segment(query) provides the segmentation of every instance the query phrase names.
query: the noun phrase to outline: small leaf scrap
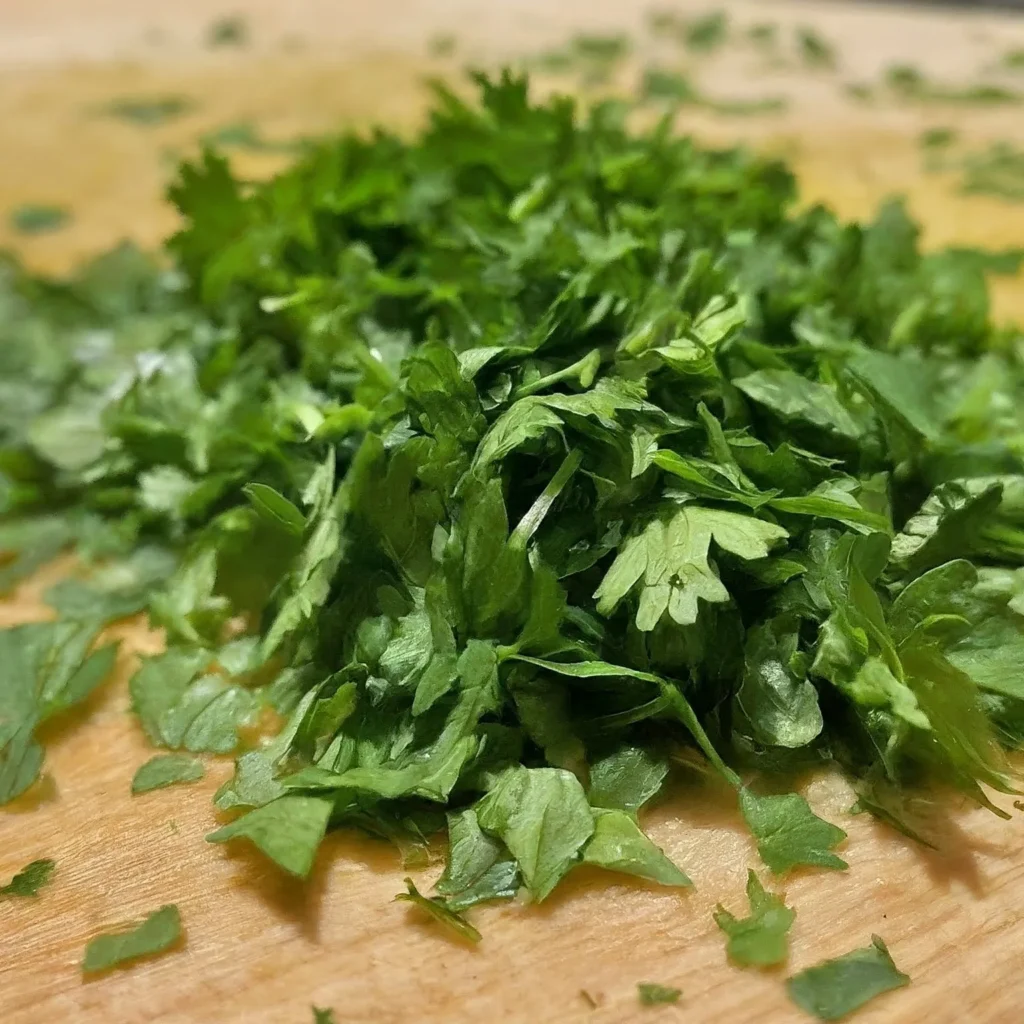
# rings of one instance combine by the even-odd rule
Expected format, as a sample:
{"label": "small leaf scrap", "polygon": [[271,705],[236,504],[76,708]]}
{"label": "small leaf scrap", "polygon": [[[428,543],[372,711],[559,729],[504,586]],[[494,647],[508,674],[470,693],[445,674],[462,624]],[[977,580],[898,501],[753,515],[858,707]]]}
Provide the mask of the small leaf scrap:
{"label": "small leaf scrap", "polygon": [[143,922],[127,930],[99,935],[88,943],[82,963],[83,973],[96,973],[166,951],[178,940],[181,934],[181,921],[178,909],[175,905],[166,905],[148,916]]}

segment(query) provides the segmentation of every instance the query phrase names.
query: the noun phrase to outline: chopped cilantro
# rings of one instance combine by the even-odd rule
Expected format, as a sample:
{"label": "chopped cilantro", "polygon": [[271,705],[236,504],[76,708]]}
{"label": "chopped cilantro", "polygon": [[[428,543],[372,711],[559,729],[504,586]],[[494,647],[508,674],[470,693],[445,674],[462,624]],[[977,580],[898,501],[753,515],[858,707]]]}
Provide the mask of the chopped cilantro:
{"label": "chopped cilantro", "polygon": [[207,45],[212,48],[230,46],[241,47],[246,45],[249,41],[249,29],[248,24],[244,17],[236,14],[222,17],[214,21],[207,30]]}
{"label": "chopped cilantro", "polygon": [[82,971],[87,974],[100,972],[129,963],[138,959],[163,953],[176,943],[181,935],[181,922],[178,908],[174,905],[166,905],[148,916],[144,921],[127,930],[102,934],[91,940],[87,945],[82,963]]}
{"label": "chopped cilantro", "polygon": [[171,754],[155,756],[140,767],[132,778],[131,791],[135,795],[176,784],[194,782],[202,778],[204,773],[202,764],[197,759],[182,755]]}
{"label": "chopped cilantro", "polygon": [[[907,788],[932,779],[1003,815],[986,794],[1013,790],[1001,745],[1024,745],[1024,415],[1024,357],[1015,333],[992,324],[984,275],[1018,267],[1018,252],[920,251],[917,226],[896,201],[862,225],[796,203],[795,181],[782,163],[741,150],[708,149],[661,124],[634,129],[628,103],[532,99],[525,75],[475,76],[478,101],[437,85],[432,114],[415,136],[353,132],[304,147],[296,163],[265,184],[238,179],[214,146],[180,169],[169,194],[181,221],[161,260],[124,245],[59,282],[36,277],[10,257],[0,262],[0,590],[5,593],[62,550],[77,554],[73,576],[45,592],[59,621],[0,631],[0,803],[23,794],[41,772],[43,724],[84,703],[110,670],[117,650],[97,640],[105,623],[144,610],[168,647],[143,659],[129,686],[138,729],[163,753],[139,771],[135,791],[198,777],[193,753],[235,754],[235,773],[214,798],[230,819],[209,841],[247,840],[288,873],[307,879],[328,828],[354,827],[394,842],[408,864],[425,863],[432,837],[448,824],[450,852],[434,899],[412,889],[401,897],[472,938],[459,912],[524,891],[540,902],[572,871],[595,866],[683,889],[689,878],[642,830],[642,810],[668,786],[674,762],[706,767],[737,790],[741,812],[769,870],[846,867],[835,851],[846,835],[778,781],[817,763],[835,762],[854,782],[863,808],[913,835]],[[752,877],[747,918],[717,911],[734,962],[780,961],[793,911]],[[645,100],[738,113],[766,107],[708,97],[678,68],[655,63],[644,74]],[[554,60],[595,78],[616,73],[634,44],[626,36],[580,36]],[[86,959],[102,966],[174,941],[171,909]],[[733,30],[718,14],[697,20],[659,15],[656,28],[705,52]],[[906,67],[889,75],[888,94],[949,101],[958,96]],[[114,113],[154,124],[190,109],[186,99],[123,102]],[[813,976],[790,986],[806,1004],[832,1008]],[[999,151],[1001,188],[1011,189],[1017,153]],[[856,977],[885,966],[876,946],[857,960]],[[252,146],[259,133],[234,126],[220,144]],[[995,102],[997,93],[978,89],[958,99]]]}
{"label": "chopped cilantro", "polygon": [[31,862],[14,876],[9,883],[0,887],[0,898],[7,897],[17,897],[21,898],[37,896],[40,889],[49,883],[56,866],[55,862],[51,859],[40,859]]}
{"label": "chopped cilantro", "polygon": [[8,222],[12,230],[23,235],[35,235],[44,234],[59,230],[70,222],[71,215],[67,207],[45,204],[25,204],[12,210],[8,216]]}
{"label": "chopped cilantro", "polygon": [[639,983],[637,987],[639,1000],[642,1005],[649,1006],[664,1004],[673,1004],[679,1001],[683,993],[680,989],[655,983]]}
{"label": "chopped cilantro", "polygon": [[727,934],[727,954],[732,961],[743,966],[770,966],[783,962],[787,956],[787,934],[797,913],[785,905],[783,898],[765,890],[756,873],[750,870],[746,889],[750,910],[750,917],[738,919],[720,904],[713,916],[716,923]]}
{"label": "chopped cilantro", "polygon": [[425,912],[449,930],[461,938],[473,943],[481,941],[481,933],[458,913],[451,909],[442,897],[430,898],[422,896],[411,879],[405,878],[407,892],[398,894],[394,900],[409,902]]}
{"label": "chopped cilantro", "polygon": [[144,127],[156,127],[181,117],[191,112],[196,106],[192,100],[182,96],[171,95],[162,97],[142,98],[128,97],[112,101],[104,108],[104,112],[110,116]]}
{"label": "chopped cilantro", "polygon": [[758,796],[744,787],[740,792],[740,807],[746,822],[756,840],[761,858],[774,873],[780,874],[796,866],[805,865],[844,870],[849,865],[830,851],[847,837],[845,831],[813,814],[803,796],[793,793],[777,796]]}
{"label": "chopped cilantro", "polygon": [[897,969],[883,940],[875,934],[870,945],[810,968],[788,979],[786,984],[790,997],[799,1007],[820,1020],[829,1021],[839,1020],[883,993],[906,986],[911,979]]}
{"label": "chopped cilantro", "polygon": [[837,61],[835,47],[818,32],[813,28],[806,26],[799,26],[796,31],[796,38],[798,50],[802,61],[807,67],[831,69],[835,67]]}

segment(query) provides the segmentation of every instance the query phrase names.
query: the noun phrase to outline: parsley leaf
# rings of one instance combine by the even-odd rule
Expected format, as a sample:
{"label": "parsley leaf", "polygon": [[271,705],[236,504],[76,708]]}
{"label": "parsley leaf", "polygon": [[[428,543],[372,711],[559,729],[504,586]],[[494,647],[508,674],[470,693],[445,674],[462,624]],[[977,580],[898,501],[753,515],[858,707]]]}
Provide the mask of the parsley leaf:
{"label": "parsley leaf", "polygon": [[677,1003],[682,995],[682,990],[676,988],[655,983],[639,983],[637,987],[639,999],[642,1005],[648,1006]]}
{"label": "parsley leaf", "polygon": [[458,936],[472,943],[478,943],[482,937],[479,931],[450,907],[442,898],[430,899],[421,895],[410,878],[405,878],[408,892],[398,894],[394,900],[410,902],[428,914]]}
{"label": "parsley leaf", "polygon": [[688,887],[692,884],[689,878],[645,835],[630,815],[624,811],[599,809],[594,811],[594,832],[584,848],[582,858],[585,863],[633,875],[668,886]]}
{"label": "parsley leaf", "polygon": [[134,795],[180,783],[196,782],[203,777],[204,772],[202,764],[197,759],[181,755],[156,755],[140,767],[132,779],[131,790]]}
{"label": "parsley leaf", "polygon": [[775,796],[758,796],[745,787],[740,790],[739,799],[741,812],[756,841],[761,858],[774,873],[781,874],[794,867],[803,865],[845,870],[848,864],[830,851],[847,837],[845,831],[813,814],[804,797],[794,793]]}
{"label": "parsley leaf", "polygon": [[840,1019],[881,994],[908,985],[911,979],[897,969],[884,942],[877,936],[873,936],[871,945],[817,965],[795,975],[787,980],[787,990],[792,1000],[802,1009],[821,1020],[830,1021]]}
{"label": "parsley leaf", "polygon": [[207,836],[207,842],[221,843],[237,837],[247,838],[284,870],[301,878],[307,877],[312,868],[316,852],[325,833],[332,809],[331,801],[315,797],[296,795],[285,795],[252,810]]}
{"label": "parsley leaf", "polygon": [[10,882],[0,888],[0,898],[7,897],[36,897],[40,889],[49,883],[56,866],[55,862],[51,859],[39,859],[30,863],[13,877]]}
{"label": "parsley leaf", "polygon": [[526,886],[537,900],[543,900],[579,859],[580,851],[595,832],[594,818],[580,782],[568,771],[550,768],[526,768],[522,766],[506,770],[476,807],[478,821],[483,830],[501,839],[518,862]]}
{"label": "parsley leaf", "polygon": [[148,916],[144,921],[129,930],[99,935],[88,943],[82,962],[82,971],[88,974],[97,973],[132,962],[138,959],[162,953],[177,943],[181,935],[181,922],[178,908],[174,905],[166,905]]}
{"label": "parsley leaf", "polygon": [[765,890],[755,872],[750,870],[746,890],[750,908],[750,916],[738,920],[720,904],[713,916],[716,923],[727,935],[727,952],[730,959],[741,966],[770,966],[783,962],[787,956],[787,934],[796,915],[795,911],[786,906],[782,898]]}

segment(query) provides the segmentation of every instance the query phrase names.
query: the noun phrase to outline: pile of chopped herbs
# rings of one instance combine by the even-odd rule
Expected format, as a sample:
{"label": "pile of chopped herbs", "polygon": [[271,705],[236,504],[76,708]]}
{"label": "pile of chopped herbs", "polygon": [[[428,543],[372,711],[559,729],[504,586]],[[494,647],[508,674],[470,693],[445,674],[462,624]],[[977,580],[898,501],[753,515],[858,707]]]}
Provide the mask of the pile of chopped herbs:
{"label": "pile of chopped herbs", "polygon": [[[294,167],[264,185],[238,180],[216,152],[184,167],[170,194],[183,219],[162,263],[123,246],[61,282],[36,278],[9,260],[0,281],[0,587],[5,591],[68,547],[77,569],[46,594],[59,620],[0,631],[0,803],[25,793],[42,771],[41,723],[84,700],[111,668],[113,646],[93,648],[103,624],[143,610],[166,635],[167,652],[146,658],[129,686],[139,726],[164,755],[134,780],[138,792],[201,776],[194,753],[237,754],[234,777],[215,796],[226,823],[208,839],[248,838],[285,870],[305,877],[327,829],[352,826],[395,841],[412,867],[446,823],[451,845],[436,896],[401,895],[473,942],[480,936],[462,911],[523,890],[542,901],[577,864],[595,865],[676,887],[690,880],[641,830],[637,814],[677,776],[703,764],[740,808],[768,869],[841,868],[842,829],[816,816],[788,780],[811,765],[837,765],[859,792],[859,808],[926,842],[907,796],[925,786],[950,787],[1005,817],[985,793],[1014,791],[1004,751],[1024,737],[1024,351],[1019,333],[992,326],[982,264],[955,252],[921,255],[915,225],[895,202],[864,226],[795,205],[794,179],[782,164],[741,151],[712,151],[672,132],[670,117],[645,132],[627,127],[625,105],[607,101],[581,113],[567,97],[531,104],[525,78],[478,79],[479,105],[439,87],[429,122],[418,137],[346,134],[314,145]],[[880,941],[843,959],[792,980],[793,997],[804,1007],[846,1008],[905,981]],[[764,966],[783,960],[793,911],[751,875],[749,918],[717,911],[734,962]],[[644,1001],[676,999],[677,989],[641,985]],[[94,947],[87,970],[123,955]]]}

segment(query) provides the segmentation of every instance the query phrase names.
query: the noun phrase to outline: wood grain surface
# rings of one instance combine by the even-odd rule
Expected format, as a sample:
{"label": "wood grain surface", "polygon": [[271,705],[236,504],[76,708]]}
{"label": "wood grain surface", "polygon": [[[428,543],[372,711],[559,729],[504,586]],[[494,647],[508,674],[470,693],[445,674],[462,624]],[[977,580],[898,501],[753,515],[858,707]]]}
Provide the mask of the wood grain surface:
{"label": "wood grain surface", "polygon": [[[780,973],[729,968],[711,912],[718,901],[739,913],[747,868],[759,862],[737,816],[713,784],[693,779],[645,817],[650,833],[696,882],[692,892],[661,891],[593,870],[579,870],[540,908],[514,903],[471,912],[485,939],[476,950],[452,943],[405,905],[392,903],[406,873],[392,848],[347,833],[330,837],[306,886],[286,878],[245,845],[225,850],[202,841],[217,821],[209,797],[230,772],[230,762],[210,758],[203,783],[130,797],[130,776],[151,754],[129,713],[126,682],[137,654],[159,649],[161,637],[136,622],[111,630],[124,640],[116,674],[82,713],[47,737],[45,779],[16,806],[0,811],[0,880],[39,856],[57,860],[55,880],[39,899],[0,902],[0,1023],[310,1024],[312,1004],[331,1008],[344,1024],[466,1024],[477,1021],[626,1024],[636,1021],[787,1022],[802,1019],[784,995],[784,974],[882,935],[913,984],[868,1006],[857,1021],[962,1024],[1024,1021],[1024,827],[962,805],[936,809],[942,852],[928,852],[866,817],[848,814],[852,798],[843,781],[827,775],[807,779],[804,790],[814,807],[847,830],[849,871],[794,873],[783,886],[797,912],[790,964]],[[625,1],[350,0],[238,0],[224,9],[195,0],[157,7],[120,0],[0,0],[0,214],[25,201],[68,203],[76,218],[65,232],[23,240],[0,227],[0,244],[17,244],[32,265],[56,271],[126,235],[154,246],[175,222],[159,198],[175,156],[192,151],[200,134],[232,121],[252,118],[271,139],[380,119],[410,127],[423,110],[422,75],[453,72],[464,59],[489,63],[562,40],[573,30],[638,29],[645,8]],[[726,52],[700,69],[707,87],[725,95],[786,94],[794,101],[785,115],[726,122],[688,114],[681,127],[716,140],[743,139],[789,156],[801,175],[803,200],[827,199],[849,216],[866,216],[886,193],[903,192],[925,224],[925,242],[1024,245],[1024,207],[958,196],[948,175],[922,176],[917,136],[926,126],[955,125],[971,145],[1003,137],[1024,143],[1021,108],[991,110],[855,105],[842,93],[842,82],[873,80],[894,59],[908,60],[946,78],[968,80],[1006,49],[1024,45],[1024,23],[1008,17],[789,3],[732,3],[737,21],[813,22],[840,47],[840,71],[813,75],[789,67],[765,69],[747,52]],[[187,934],[179,950],[84,983],[78,965],[89,937],[169,903],[179,904]],[[128,95],[186,95],[198,101],[194,115],[146,130],[98,116],[101,104]],[[0,606],[0,625],[48,616],[39,594],[68,567],[53,565]],[[202,43],[210,19],[233,11],[246,14],[253,39],[245,49],[210,51]],[[635,990],[641,980],[679,986],[685,995],[677,1006],[640,1008]],[[1021,281],[1002,279],[994,285],[997,315],[1024,318]],[[441,31],[457,33],[461,52],[448,63],[425,56],[427,39]],[[246,174],[269,174],[281,158],[251,154],[238,157]],[[411,873],[425,890],[441,870],[438,863]]]}

